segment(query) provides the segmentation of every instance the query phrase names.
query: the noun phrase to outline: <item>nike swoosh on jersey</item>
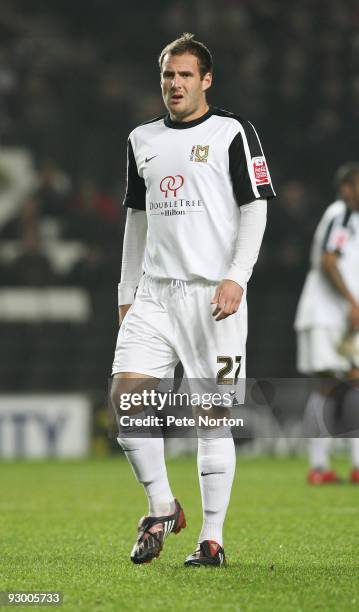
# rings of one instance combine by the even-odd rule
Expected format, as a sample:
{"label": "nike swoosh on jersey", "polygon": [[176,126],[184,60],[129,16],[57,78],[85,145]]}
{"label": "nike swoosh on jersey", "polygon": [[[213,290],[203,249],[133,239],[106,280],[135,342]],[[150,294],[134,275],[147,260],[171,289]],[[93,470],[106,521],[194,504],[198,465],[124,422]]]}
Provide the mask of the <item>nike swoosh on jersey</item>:
{"label": "nike swoosh on jersey", "polygon": [[201,476],[205,476],[215,474],[223,474],[226,472],[213,472],[207,473],[201,472]]}
{"label": "nike swoosh on jersey", "polygon": [[158,156],[159,155],[154,155],[154,156],[147,158],[146,156],[145,161],[145,163],[147,163],[153,159],[154,158]]}

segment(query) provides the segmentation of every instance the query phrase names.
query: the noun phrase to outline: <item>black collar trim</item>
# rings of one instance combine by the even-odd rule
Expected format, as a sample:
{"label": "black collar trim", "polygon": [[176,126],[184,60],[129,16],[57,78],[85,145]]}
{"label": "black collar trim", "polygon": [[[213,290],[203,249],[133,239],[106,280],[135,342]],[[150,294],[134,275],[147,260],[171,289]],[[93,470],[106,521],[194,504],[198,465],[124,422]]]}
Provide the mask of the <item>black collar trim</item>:
{"label": "black collar trim", "polygon": [[174,129],[188,129],[197,126],[205,121],[214,113],[215,109],[209,106],[209,110],[205,114],[198,118],[194,120],[188,122],[182,121],[172,121],[169,114],[167,114],[164,119],[164,122],[167,127]]}

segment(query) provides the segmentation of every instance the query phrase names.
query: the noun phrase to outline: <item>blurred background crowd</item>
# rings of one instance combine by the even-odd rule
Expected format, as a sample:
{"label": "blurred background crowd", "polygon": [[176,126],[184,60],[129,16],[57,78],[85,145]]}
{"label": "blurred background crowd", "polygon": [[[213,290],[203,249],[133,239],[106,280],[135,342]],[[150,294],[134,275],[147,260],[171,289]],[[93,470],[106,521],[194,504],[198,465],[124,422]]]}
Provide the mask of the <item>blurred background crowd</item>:
{"label": "blurred background crowd", "polygon": [[273,0],[205,0],[120,3],[110,0],[30,0],[2,0],[0,18],[0,360],[1,389],[6,391],[67,390],[106,390],[117,332],[117,283],[120,277],[122,236],[125,218],[121,204],[125,188],[127,135],[138,123],[163,113],[157,58],[164,45],[184,31],[191,31],[214,52],[215,81],[209,96],[210,103],[250,118],[260,134],[278,196],[270,205],[268,225],[259,262],[249,288],[248,376],[295,376],[295,339],[292,329],[295,308],[308,265],[312,233],[325,207],[335,198],[333,176],[340,163],[358,158],[359,94],[359,5],[357,1]]}

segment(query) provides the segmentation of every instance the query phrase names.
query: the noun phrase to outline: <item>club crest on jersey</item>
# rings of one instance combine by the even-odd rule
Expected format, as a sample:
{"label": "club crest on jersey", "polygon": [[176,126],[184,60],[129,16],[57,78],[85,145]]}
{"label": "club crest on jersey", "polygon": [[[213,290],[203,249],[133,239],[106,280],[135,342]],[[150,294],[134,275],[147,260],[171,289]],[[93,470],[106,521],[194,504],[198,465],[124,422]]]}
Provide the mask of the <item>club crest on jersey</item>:
{"label": "club crest on jersey", "polygon": [[262,185],[270,183],[270,177],[265,158],[263,156],[253,157],[252,160],[253,168],[256,185]]}
{"label": "club crest on jersey", "polygon": [[168,195],[168,192],[172,192],[174,197],[178,196],[177,195],[177,191],[183,186],[184,182],[184,177],[181,175],[170,175],[163,178],[160,183],[160,189],[164,194],[167,199]]}
{"label": "club crest on jersey", "polygon": [[207,163],[207,160],[209,152],[209,145],[204,146],[200,145],[193,145],[191,152],[190,159],[190,161],[201,162]]}

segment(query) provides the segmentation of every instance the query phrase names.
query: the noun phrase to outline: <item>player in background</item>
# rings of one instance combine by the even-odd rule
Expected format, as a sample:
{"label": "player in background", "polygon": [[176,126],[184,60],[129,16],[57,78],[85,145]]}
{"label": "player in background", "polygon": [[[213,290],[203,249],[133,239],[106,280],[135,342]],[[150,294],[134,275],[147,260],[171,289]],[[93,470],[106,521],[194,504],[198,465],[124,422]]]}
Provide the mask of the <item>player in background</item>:
{"label": "player in background", "polygon": [[[118,337],[113,366],[112,400],[118,415],[121,411],[121,395],[146,383],[155,387],[161,379],[173,377],[174,368],[180,359],[188,382],[215,381],[226,364],[227,381],[218,381],[219,385],[245,377],[245,348],[247,331],[246,287],[257,259],[265,227],[267,199],[275,196],[263,151],[256,130],[250,122],[229,112],[207,105],[206,93],[212,82],[212,58],[208,49],[188,33],[164,47],[159,59],[162,95],[168,113],[139,126],[131,132],[128,142],[127,189],[124,202],[127,210],[119,300],[121,326]],[[173,494],[167,477],[163,439],[159,437],[136,437],[136,429],[132,430],[132,437],[120,428],[118,440],[139,482],[143,484],[149,503],[148,516],[141,519],[138,528],[138,537],[131,554],[133,563],[147,563],[160,554],[165,539],[170,532],[178,533],[186,525],[183,510]],[[198,432],[198,468],[203,510],[203,523],[195,551],[187,557],[185,564],[221,566],[225,560],[222,530],[230,497],[235,468],[235,448],[230,428],[220,427]],[[143,407],[137,409],[137,414],[146,414]]]}
{"label": "player in background", "polygon": [[[310,428],[319,426],[322,430],[329,415],[335,413],[337,399],[333,390],[333,377],[346,382],[347,392],[341,399],[341,410],[355,412],[359,407],[359,391],[358,387],[359,371],[359,171],[359,163],[348,163],[337,171],[336,184],[339,191],[338,199],[327,208],[315,232],[311,254],[311,268],[307,276],[297,309],[295,324],[297,335],[297,368],[300,373],[322,378],[322,382],[310,395],[306,408],[306,423]],[[329,467],[330,437],[319,437],[309,439],[309,455],[310,469],[307,480],[313,484],[341,482],[336,473]],[[351,482],[359,484],[359,439],[351,438],[352,470],[349,477]]]}

